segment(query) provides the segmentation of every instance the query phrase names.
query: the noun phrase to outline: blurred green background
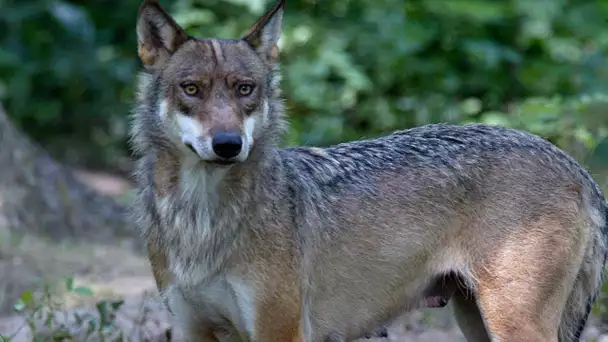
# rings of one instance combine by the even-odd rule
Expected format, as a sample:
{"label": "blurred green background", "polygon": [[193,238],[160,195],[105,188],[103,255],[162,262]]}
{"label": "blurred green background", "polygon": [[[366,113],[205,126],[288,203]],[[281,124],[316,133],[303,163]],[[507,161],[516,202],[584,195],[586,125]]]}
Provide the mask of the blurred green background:
{"label": "blurred green background", "polygon": [[[324,145],[388,133],[394,130],[435,122],[458,123],[485,122],[523,129],[547,138],[570,153],[589,169],[604,191],[608,192],[608,12],[607,0],[287,0],[284,28],[280,43],[284,90],[291,127],[284,144]],[[131,169],[130,152],[127,146],[128,115],[133,105],[134,77],[139,68],[135,29],[139,0],[0,0],[0,99],[13,121],[61,162],[80,168],[127,172]],[[242,35],[274,0],[160,0],[190,34],[208,37],[235,38]],[[607,294],[595,307],[608,319],[608,298]]]}
{"label": "blurred green background", "polygon": [[[608,97],[608,66],[605,56],[608,46],[608,1],[586,0],[373,0],[288,0],[281,46],[281,58],[291,129],[285,143],[322,145],[387,133],[394,130],[432,122],[489,122],[525,129],[549,139],[571,153],[595,172],[608,162]],[[140,1],[110,0],[0,0],[0,98],[11,117],[21,128],[63,162],[86,167],[110,169],[129,169],[126,116],[133,103],[134,76],[140,66],[136,54],[135,19]],[[178,0],[161,2],[191,34],[229,38],[240,36],[270,4],[271,0]]]}

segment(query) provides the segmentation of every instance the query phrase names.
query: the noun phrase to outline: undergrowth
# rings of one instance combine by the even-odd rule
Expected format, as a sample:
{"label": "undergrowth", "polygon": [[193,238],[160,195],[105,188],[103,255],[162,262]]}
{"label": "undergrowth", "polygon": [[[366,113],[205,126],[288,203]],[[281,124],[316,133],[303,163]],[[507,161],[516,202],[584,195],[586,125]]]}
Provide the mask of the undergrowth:
{"label": "undergrowth", "polygon": [[131,326],[138,328],[126,333],[117,323],[118,312],[124,306],[124,300],[102,300],[96,301],[94,310],[68,308],[66,303],[71,299],[89,299],[95,294],[90,288],[82,286],[75,286],[74,279],[70,277],[64,280],[62,284],[54,287],[45,282],[38,291],[28,290],[23,292],[14,306],[14,311],[24,318],[24,324],[10,335],[0,335],[0,342],[8,342],[12,341],[27,328],[30,332],[34,342],[61,341],[97,341],[104,342],[149,341],[145,329],[141,329],[145,320],[146,313],[143,304],[139,311],[138,317],[125,317],[131,320]]}

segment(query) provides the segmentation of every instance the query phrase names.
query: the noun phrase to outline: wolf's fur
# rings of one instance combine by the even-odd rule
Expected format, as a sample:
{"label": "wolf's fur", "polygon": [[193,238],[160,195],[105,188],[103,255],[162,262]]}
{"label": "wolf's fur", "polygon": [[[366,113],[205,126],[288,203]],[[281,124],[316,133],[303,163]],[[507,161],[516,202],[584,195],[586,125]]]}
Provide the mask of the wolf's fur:
{"label": "wolf's fur", "polygon": [[[133,116],[132,143],[140,159],[136,174],[139,192],[135,208],[159,290],[190,341],[315,341],[356,339],[421,303],[451,301],[462,330],[470,341],[577,341],[602,281],[607,248],[608,207],[599,187],[577,162],[547,141],[533,135],[501,127],[476,124],[461,126],[434,124],[397,132],[380,138],[346,143],[323,149],[310,147],[278,149],[278,141],[285,127],[278,83],[276,43],[279,35],[283,9],[283,0],[259,20],[242,40],[195,39],[187,36],[155,0],[146,0],[141,7],[137,27],[140,57],[146,68],[139,80],[138,105]],[[231,160],[219,160],[211,143],[224,131],[242,136],[241,151]],[[255,84],[253,92],[241,87],[243,81]]]}

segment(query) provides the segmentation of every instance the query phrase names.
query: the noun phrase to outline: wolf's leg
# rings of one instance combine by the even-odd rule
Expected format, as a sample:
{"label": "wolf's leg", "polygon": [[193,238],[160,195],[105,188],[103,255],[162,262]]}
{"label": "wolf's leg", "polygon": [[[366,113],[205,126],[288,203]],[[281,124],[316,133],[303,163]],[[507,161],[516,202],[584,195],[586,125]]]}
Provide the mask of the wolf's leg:
{"label": "wolf's leg", "polygon": [[301,323],[299,307],[295,307],[287,305],[283,306],[278,303],[266,303],[260,307],[258,314],[258,318],[256,326],[256,332],[253,341],[266,342],[282,341],[289,342],[305,342],[306,338]]}
{"label": "wolf's leg", "polygon": [[583,247],[587,240],[582,234],[583,230],[568,224],[568,220],[559,217],[541,218],[510,233],[475,266],[477,303],[489,334],[494,339],[501,341],[557,342],[560,323],[567,301],[582,261]]}
{"label": "wolf's leg", "polygon": [[267,269],[259,271],[269,275],[263,281],[255,285],[256,297],[253,304],[255,312],[253,333],[250,339],[257,342],[273,342],[277,341],[294,342],[303,342],[307,341],[304,330],[302,317],[303,313],[302,300],[298,274],[287,265],[275,264],[271,267],[268,263],[262,266]]}
{"label": "wolf's leg", "polygon": [[453,312],[456,320],[463,334],[468,342],[491,342],[487,332],[480,312],[473,294],[457,294],[451,299]]}

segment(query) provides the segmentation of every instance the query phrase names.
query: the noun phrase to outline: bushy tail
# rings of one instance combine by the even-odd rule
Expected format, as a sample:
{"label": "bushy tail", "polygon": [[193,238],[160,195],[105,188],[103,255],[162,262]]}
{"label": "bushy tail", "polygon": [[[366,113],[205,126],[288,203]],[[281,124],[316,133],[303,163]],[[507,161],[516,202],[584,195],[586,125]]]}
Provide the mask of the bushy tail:
{"label": "bushy tail", "polygon": [[595,301],[600,291],[604,278],[606,259],[608,255],[608,202],[604,202],[602,210],[602,221],[599,225],[595,227],[596,234],[593,235],[583,261],[573,288],[567,302],[560,326],[559,339],[560,342],[578,342],[584,329]]}

